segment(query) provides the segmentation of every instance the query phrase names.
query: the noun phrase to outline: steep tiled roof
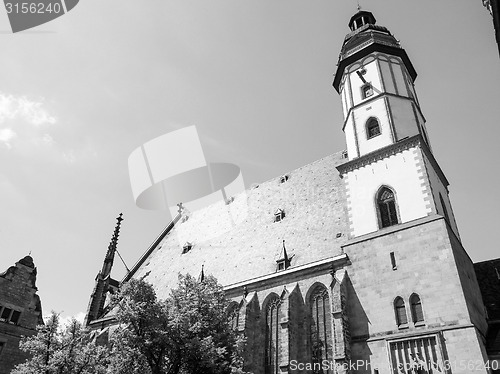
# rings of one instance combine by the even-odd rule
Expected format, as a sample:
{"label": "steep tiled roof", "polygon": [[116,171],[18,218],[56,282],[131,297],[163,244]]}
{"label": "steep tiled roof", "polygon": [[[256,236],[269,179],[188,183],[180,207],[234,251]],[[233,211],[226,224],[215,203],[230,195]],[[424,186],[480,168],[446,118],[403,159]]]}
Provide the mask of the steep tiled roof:
{"label": "steep tiled roof", "polygon": [[[276,272],[276,264],[285,238],[287,251],[291,261],[291,268],[328,258],[341,253],[341,245],[346,241],[348,230],[344,186],[335,167],[347,160],[338,152],[287,174],[289,179],[282,184],[279,177],[259,185],[239,195],[228,205],[221,202],[191,213],[187,220],[180,220],[175,226],[161,241],[132,276],[136,278],[143,278],[154,285],[160,299],[167,297],[171,288],[176,286],[178,273],[189,273],[198,277],[204,264],[205,274],[212,274],[225,286]],[[274,214],[278,208],[285,210],[285,218],[280,222],[274,222]],[[192,248],[182,255],[184,242],[192,242]]]}

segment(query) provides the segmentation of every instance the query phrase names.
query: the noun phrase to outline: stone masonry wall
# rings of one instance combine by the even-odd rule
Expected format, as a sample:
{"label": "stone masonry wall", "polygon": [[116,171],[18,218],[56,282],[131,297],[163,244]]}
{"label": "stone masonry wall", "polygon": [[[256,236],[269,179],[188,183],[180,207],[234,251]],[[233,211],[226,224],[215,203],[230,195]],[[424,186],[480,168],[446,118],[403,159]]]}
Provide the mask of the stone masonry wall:
{"label": "stone masonry wall", "polygon": [[[0,319],[0,342],[3,348],[0,354],[0,374],[8,374],[14,366],[24,361],[28,356],[23,352],[19,350],[19,342],[22,336],[27,336],[36,333],[36,326],[43,322],[41,316],[41,307],[40,300],[36,292],[36,270],[31,257],[27,256],[3,273],[0,273],[0,316],[5,317]],[[20,312],[20,316],[17,321],[12,317],[13,313],[8,311],[15,311]]]}
{"label": "stone masonry wall", "polygon": [[[351,281],[349,289],[349,312],[352,340],[351,357],[353,361],[360,360],[366,363],[356,371],[360,373],[373,373],[373,368],[377,367],[380,374],[389,374],[389,344],[391,340],[430,335],[437,336],[436,340],[442,340],[443,359],[460,358],[464,360],[482,360],[484,348],[475,331],[483,328],[483,322],[480,314],[468,305],[477,305],[477,296],[471,295],[471,287],[464,285],[463,274],[470,273],[463,258],[465,253],[462,248],[458,249],[451,245],[449,230],[443,216],[433,216],[381,230],[377,233],[358,238],[343,247],[353,265],[348,269]],[[417,293],[421,300],[424,318],[423,323],[413,323],[410,311],[410,295]],[[394,299],[400,295],[405,302],[408,324],[398,327],[395,317]],[[394,253],[396,265],[393,270],[390,252]],[[456,369],[452,373],[467,373]],[[486,373],[482,370],[469,372]],[[474,279],[469,279],[470,284],[474,284]]]}

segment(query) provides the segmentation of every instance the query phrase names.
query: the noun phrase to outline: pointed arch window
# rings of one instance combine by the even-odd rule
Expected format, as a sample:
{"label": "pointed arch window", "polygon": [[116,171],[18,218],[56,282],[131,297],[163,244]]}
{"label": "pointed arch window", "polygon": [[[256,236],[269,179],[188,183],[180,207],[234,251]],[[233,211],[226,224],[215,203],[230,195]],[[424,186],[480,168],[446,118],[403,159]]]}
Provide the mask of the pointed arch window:
{"label": "pointed arch window", "polygon": [[405,305],[404,301],[401,297],[397,297],[394,302],[395,313],[396,321],[398,327],[403,327],[407,326],[408,322]]}
{"label": "pointed arch window", "polygon": [[377,205],[379,217],[380,228],[383,228],[398,224],[399,223],[394,192],[390,189],[384,186],[377,195]]}
{"label": "pointed arch window", "polygon": [[279,323],[280,307],[281,303],[279,298],[276,295],[267,305],[265,323],[266,321],[265,342],[265,374],[277,374],[279,371]]}
{"label": "pointed arch window", "polygon": [[413,294],[410,298],[410,305],[413,323],[417,323],[425,321],[424,320],[423,311],[422,307],[421,300],[418,294]]}
{"label": "pointed arch window", "polygon": [[233,331],[238,331],[239,326],[240,312],[240,308],[238,304],[234,303],[229,307],[228,312],[228,321],[230,326]]}
{"label": "pointed arch window", "polygon": [[310,342],[312,362],[318,365],[313,365],[316,369],[312,371],[314,374],[319,373],[329,374],[333,372],[329,370],[325,371],[318,370],[316,368],[321,368],[321,364],[324,360],[331,361],[333,358],[333,353],[331,344],[332,340],[331,313],[330,302],[328,292],[325,287],[317,287],[310,297],[311,328],[310,335]]}
{"label": "pointed arch window", "polygon": [[367,138],[370,139],[381,134],[380,127],[378,120],[375,118],[371,117],[367,122],[366,124],[366,128]]}

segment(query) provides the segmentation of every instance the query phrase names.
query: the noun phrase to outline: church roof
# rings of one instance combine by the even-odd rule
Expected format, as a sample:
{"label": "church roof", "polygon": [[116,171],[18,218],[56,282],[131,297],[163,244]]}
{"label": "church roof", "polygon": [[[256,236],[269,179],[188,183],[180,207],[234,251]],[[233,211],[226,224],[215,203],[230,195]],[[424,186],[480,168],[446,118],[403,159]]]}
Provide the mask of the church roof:
{"label": "church roof", "polygon": [[[153,284],[159,297],[166,298],[171,288],[176,287],[179,273],[197,276],[204,266],[204,273],[214,275],[223,286],[229,286],[236,283],[275,273],[277,269],[276,262],[279,258],[285,239],[288,256],[292,258],[290,268],[315,262],[341,254],[341,245],[347,240],[348,228],[345,191],[336,166],[346,161],[342,151],[300,168],[287,174],[288,178],[276,178],[249,189],[243,194],[237,195],[230,204],[220,202],[191,213],[188,219],[181,219],[155,246],[139,267],[131,275],[135,278],[142,278]],[[284,211],[283,219],[276,222],[275,213],[279,208]],[[184,247],[186,241],[192,244],[188,251]]]}

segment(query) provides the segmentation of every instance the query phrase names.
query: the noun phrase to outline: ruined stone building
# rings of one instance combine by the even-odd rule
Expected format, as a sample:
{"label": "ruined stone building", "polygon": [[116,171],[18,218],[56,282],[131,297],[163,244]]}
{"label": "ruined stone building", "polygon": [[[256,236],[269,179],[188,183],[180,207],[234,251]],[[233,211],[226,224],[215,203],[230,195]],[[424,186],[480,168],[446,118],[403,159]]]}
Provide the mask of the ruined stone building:
{"label": "ruined stone building", "polygon": [[32,257],[26,256],[4,272],[0,274],[0,374],[8,374],[18,364],[26,360],[29,357],[19,349],[19,342],[22,336],[29,336],[36,333],[36,325],[43,324],[41,304],[39,296],[37,295],[36,278],[37,271]]}
{"label": "ruined stone building", "polygon": [[[341,151],[254,187],[244,193],[187,215],[182,210],[157,238],[124,279],[142,278],[153,284],[159,297],[164,299],[176,285],[178,273],[199,274],[202,269],[218,278],[232,301],[231,313],[233,326],[247,337],[246,369],[256,374],[313,373],[487,373],[487,358],[497,358],[486,344],[497,342],[498,336],[490,336],[487,316],[474,266],[462,243],[448,192],[448,181],[433,153],[423,113],[414,85],[417,74],[405,50],[387,28],[376,24],[374,14],[360,10],[349,21],[349,31],[342,46],[333,85],[340,96],[344,118],[333,119],[345,135],[347,150]],[[104,264],[90,301],[87,322],[89,326],[104,333],[114,319],[106,313],[105,297],[117,285],[109,277],[110,268]],[[112,263],[114,252],[108,249],[107,264]]]}

